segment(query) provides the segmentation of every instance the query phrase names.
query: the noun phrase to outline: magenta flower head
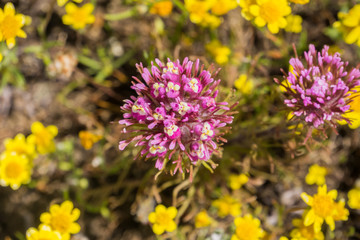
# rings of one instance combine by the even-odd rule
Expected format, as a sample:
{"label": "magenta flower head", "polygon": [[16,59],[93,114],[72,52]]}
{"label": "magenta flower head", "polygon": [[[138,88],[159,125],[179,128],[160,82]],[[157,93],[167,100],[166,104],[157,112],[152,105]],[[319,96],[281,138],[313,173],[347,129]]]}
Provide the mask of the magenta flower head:
{"label": "magenta flower head", "polygon": [[133,88],[138,96],[132,96],[130,100],[125,100],[125,104],[121,108],[124,112],[123,119],[118,122],[126,126],[122,131],[124,140],[120,141],[119,146],[121,151],[131,142],[140,147],[139,154],[147,159],[152,158],[156,160],[155,167],[160,170],[165,169],[167,163],[172,162],[170,169],[171,174],[175,174],[178,170],[184,174],[184,169],[189,171],[191,165],[199,161],[209,161],[212,153],[217,153],[219,143],[227,141],[221,136],[230,128],[226,125],[232,123],[233,119],[231,110],[236,104],[229,106],[227,102],[216,102],[218,92],[217,87],[221,80],[214,79],[219,70],[212,74],[212,68],[204,71],[204,65],[200,66],[199,59],[194,63],[186,58],[181,64],[179,60],[173,62],[168,59],[166,65],[156,58],[157,67],[152,62],[151,71],[143,67],[142,63],[135,65],[142,76],[143,82],[134,76]]}
{"label": "magenta flower head", "polygon": [[317,52],[313,44],[309,45],[309,51],[304,53],[306,64],[305,66],[297,56],[290,59],[290,64],[294,69],[285,75],[285,80],[281,84],[276,78],[275,81],[283,87],[285,92],[286,98],[283,102],[292,110],[294,120],[300,120],[307,123],[309,129],[305,141],[310,137],[313,129],[321,129],[326,137],[325,131],[326,127],[331,127],[334,131],[339,120],[344,120],[348,123],[351,123],[351,119],[346,118],[342,115],[351,108],[349,104],[352,100],[350,96],[352,92],[357,92],[354,88],[360,84],[360,71],[354,68],[349,71],[346,68],[349,62],[342,62],[339,52],[332,55],[328,53],[329,47],[325,45],[321,52]]}

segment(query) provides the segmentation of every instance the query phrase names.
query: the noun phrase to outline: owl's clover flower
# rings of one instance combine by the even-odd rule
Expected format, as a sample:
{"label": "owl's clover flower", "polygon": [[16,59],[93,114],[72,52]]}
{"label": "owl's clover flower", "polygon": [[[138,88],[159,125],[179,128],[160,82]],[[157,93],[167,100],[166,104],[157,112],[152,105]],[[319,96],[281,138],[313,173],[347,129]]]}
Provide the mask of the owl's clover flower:
{"label": "owl's clover flower", "polygon": [[286,98],[284,102],[290,109],[294,116],[292,120],[306,121],[309,130],[304,142],[311,137],[311,133],[314,128],[322,131],[326,137],[324,130],[330,126],[334,131],[337,126],[338,121],[344,120],[350,125],[352,120],[342,115],[350,109],[350,104],[353,100],[350,94],[356,92],[355,86],[360,85],[360,71],[354,68],[349,71],[346,68],[349,62],[342,62],[339,52],[332,55],[328,53],[329,47],[325,45],[321,52],[317,51],[312,43],[309,47],[309,51],[304,53],[306,65],[302,63],[298,56],[290,59],[290,64],[294,69],[285,75],[285,81],[281,82],[275,78],[275,81],[283,87]]}
{"label": "owl's clover flower", "polygon": [[134,142],[136,146],[141,146],[138,156],[156,159],[155,167],[160,170],[164,169],[167,162],[172,160],[171,174],[175,174],[178,170],[184,174],[183,168],[189,171],[189,167],[199,161],[208,161],[213,153],[218,153],[218,144],[227,140],[222,137],[229,128],[225,125],[232,123],[233,119],[231,110],[236,104],[231,106],[226,102],[217,102],[216,98],[219,92],[217,88],[221,80],[214,79],[219,70],[212,74],[213,68],[205,71],[199,60],[194,63],[185,58],[181,64],[179,60],[173,62],[168,59],[166,65],[156,58],[157,67],[153,62],[150,71],[140,63],[136,66],[141,75],[144,82],[135,77],[132,88],[136,91],[137,95],[125,100],[125,104],[121,108],[124,112],[123,119],[118,122],[127,126],[122,131],[124,140],[119,142],[119,149],[123,150],[129,143]]}

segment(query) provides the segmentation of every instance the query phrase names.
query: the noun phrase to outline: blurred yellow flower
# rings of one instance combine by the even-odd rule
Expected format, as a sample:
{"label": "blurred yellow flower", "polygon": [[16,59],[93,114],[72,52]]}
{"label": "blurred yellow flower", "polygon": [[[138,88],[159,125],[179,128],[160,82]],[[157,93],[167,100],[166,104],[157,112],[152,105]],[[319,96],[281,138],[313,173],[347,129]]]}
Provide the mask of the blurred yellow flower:
{"label": "blurred yellow flower", "polygon": [[229,57],[231,53],[231,49],[224,45],[222,45],[218,40],[214,40],[205,45],[206,50],[214,57],[216,62],[221,65],[222,65],[226,64],[229,60]]}
{"label": "blurred yellow flower", "polygon": [[9,2],[4,6],[4,10],[0,9],[0,41],[6,41],[7,45],[10,49],[14,47],[16,42],[15,38],[17,37],[26,38],[27,36],[25,32],[21,29],[24,25],[26,19],[24,15],[20,14],[15,14],[15,10],[14,5],[10,2]]}
{"label": "blurred yellow flower", "polygon": [[3,56],[0,52],[0,62],[2,62],[3,58]]}
{"label": "blurred yellow flower", "polygon": [[360,209],[360,189],[358,188],[352,188],[348,193],[348,204],[350,208],[355,209]]}
{"label": "blurred yellow flower", "polygon": [[172,1],[168,0],[164,0],[162,1],[157,1],[153,3],[154,2],[149,3],[151,4],[151,7],[149,11],[150,13],[158,15],[164,17],[168,16],[172,12],[173,6],[173,5]]}
{"label": "blurred yellow flower", "polygon": [[[324,234],[320,231],[321,232],[316,232],[314,231],[314,227],[313,225],[305,226],[304,224],[304,220],[299,218],[296,218],[292,220],[292,223],[295,228],[291,231],[290,236],[293,238],[291,239],[302,240],[306,240],[310,239],[315,240],[324,240]],[[306,215],[307,212],[306,211],[304,215]]]}
{"label": "blurred yellow flower", "polygon": [[237,200],[233,198],[229,195],[226,195],[221,198],[214,201],[213,200],[212,206],[213,206],[218,209],[218,216],[223,218],[229,215],[231,215],[235,217],[240,215],[241,213],[241,203]]}
{"label": "blurred yellow flower", "polygon": [[93,134],[92,132],[88,131],[80,131],[79,134],[80,142],[83,147],[87,150],[91,149],[94,143],[95,143],[102,139],[102,136]]}
{"label": "blurred yellow flower", "polygon": [[302,17],[298,15],[288,15],[286,18],[287,24],[285,28],[285,31],[289,32],[300,33],[302,30]]}
{"label": "blurred yellow flower", "polygon": [[333,26],[338,29],[343,33],[345,42],[348,44],[356,44],[360,47],[360,4],[355,4],[354,7],[350,9],[348,13],[340,12],[338,14],[339,21],[335,22]]}
{"label": "blurred yellow flower", "polygon": [[154,233],[158,235],[162,235],[165,231],[170,232],[174,232],[172,231],[176,230],[177,226],[174,220],[172,220],[176,217],[177,213],[177,209],[176,208],[172,206],[168,208],[167,208],[163,205],[161,204],[156,206],[155,211],[150,213],[148,217],[149,222],[153,224],[152,228]]}
{"label": "blurred yellow flower", "polygon": [[13,138],[15,139],[8,138],[4,140],[5,150],[7,152],[14,152],[19,155],[25,155],[29,160],[33,160],[36,156],[35,145],[27,140],[23,134],[18,134]]}
{"label": "blurred yellow flower", "polygon": [[310,166],[309,171],[305,178],[306,183],[310,185],[316,184],[317,185],[321,185],[325,184],[325,177],[327,174],[327,169],[316,164],[314,164]]}
{"label": "blurred yellow flower", "polygon": [[26,231],[26,240],[63,240],[59,232],[53,231],[49,226],[43,225],[38,228],[40,229],[30,228]]}
{"label": "blurred yellow flower", "polygon": [[310,0],[288,0],[291,2],[298,4],[305,4],[309,3]]}
{"label": "blurred yellow flower", "polygon": [[236,8],[238,5],[236,0],[216,0],[211,9],[211,12],[216,15],[221,16],[219,15],[223,15],[227,13],[231,10]]}
{"label": "blurred yellow flower", "polygon": [[74,3],[69,3],[65,6],[65,10],[67,14],[62,17],[62,20],[65,25],[70,25],[75,29],[83,29],[87,24],[91,24],[95,22],[95,17],[92,13],[94,9],[94,5],[90,3],[85,4],[81,7],[77,7]]}
{"label": "blurred yellow flower", "polygon": [[334,205],[335,211],[336,212],[334,216],[334,220],[337,221],[347,221],[348,219],[349,212],[348,209],[345,208],[345,201],[346,200],[342,199],[340,201],[335,203]]}
{"label": "blurred yellow flower", "polygon": [[70,234],[77,234],[80,230],[80,225],[74,221],[77,221],[80,215],[80,210],[74,207],[72,201],[65,201],[60,205],[55,204],[50,206],[49,212],[42,213],[40,217],[40,221],[45,225],[50,226],[52,230],[59,232],[61,235],[61,240],[70,240]]}
{"label": "blurred yellow flower", "polygon": [[0,157],[0,186],[10,186],[13,190],[17,190],[22,184],[26,184],[30,182],[31,178],[31,167],[29,163],[29,159],[24,155],[18,155],[14,152],[8,153],[10,152],[4,152]]}
{"label": "blurred yellow flower", "polygon": [[247,175],[243,174],[238,175],[232,174],[231,174],[228,179],[229,185],[232,190],[236,190],[241,188],[244,184],[248,182],[249,179]]}
{"label": "blurred yellow flower", "polygon": [[[58,7],[59,5],[61,7],[65,5],[69,0],[57,0]],[[84,0],[73,0],[71,1],[78,3],[80,3]]]}
{"label": "blurred yellow flower", "polygon": [[58,130],[56,126],[52,125],[46,127],[41,123],[37,121],[32,124],[31,128],[32,134],[28,136],[28,141],[33,144],[35,144],[37,151],[41,154],[45,154],[50,153],[55,151],[55,143],[52,139],[58,134]]}
{"label": "blurred yellow flower", "polygon": [[195,217],[195,227],[197,228],[201,228],[209,226],[213,221],[213,219],[207,214],[206,210],[202,210],[202,211],[198,213]]}
{"label": "blurred yellow flower", "polygon": [[346,121],[342,120],[338,122],[343,125],[348,124],[348,126],[352,129],[355,129],[359,127],[360,125],[360,87],[355,87],[355,90],[358,92],[353,93],[353,91],[349,97],[349,98],[353,100],[349,103],[350,107],[350,109],[342,115],[342,116],[351,120],[351,124],[349,124]]}
{"label": "blurred yellow flower", "polygon": [[217,27],[221,24],[221,19],[218,17],[214,15],[209,13],[210,10],[217,0],[185,0],[185,8],[189,11],[190,15],[190,19],[192,23],[198,24],[204,27],[216,28]]}
{"label": "blurred yellow flower", "polygon": [[235,218],[234,222],[236,227],[235,234],[232,235],[231,240],[259,240],[263,238],[265,234],[265,233],[261,227],[261,223],[259,219],[255,218],[249,214],[248,214],[243,217],[239,217]]}
{"label": "blurred yellow flower", "polygon": [[287,23],[285,17],[291,13],[291,9],[288,4],[287,0],[279,0],[275,1],[271,0],[257,0],[255,4],[250,6],[250,13],[255,17],[254,21],[255,25],[259,27],[263,27],[267,24],[269,31],[274,34],[278,33],[280,28],[285,28]]}
{"label": "blurred yellow flower", "polygon": [[241,0],[239,1],[239,5],[241,8],[241,13],[243,17],[247,20],[252,20],[255,16],[251,14],[250,9],[250,8],[252,5],[256,5],[256,0]]}
{"label": "blurred yellow flower", "polygon": [[235,80],[234,85],[237,90],[239,90],[239,92],[245,95],[249,95],[253,90],[254,86],[253,81],[249,80],[246,74],[241,74],[238,79]]}
{"label": "blurred yellow flower", "polygon": [[321,231],[321,225],[323,224],[324,220],[329,226],[332,231],[335,229],[334,215],[336,214],[336,210],[334,207],[334,201],[337,196],[337,190],[332,190],[327,193],[327,186],[323,185],[318,187],[318,193],[313,196],[311,196],[304,192],[301,195],[301,197],[305,203],[311,207],[311,208],[307,213],[304,218],[304,225],[307,226],[314,224],[314,230],[316,233]]}

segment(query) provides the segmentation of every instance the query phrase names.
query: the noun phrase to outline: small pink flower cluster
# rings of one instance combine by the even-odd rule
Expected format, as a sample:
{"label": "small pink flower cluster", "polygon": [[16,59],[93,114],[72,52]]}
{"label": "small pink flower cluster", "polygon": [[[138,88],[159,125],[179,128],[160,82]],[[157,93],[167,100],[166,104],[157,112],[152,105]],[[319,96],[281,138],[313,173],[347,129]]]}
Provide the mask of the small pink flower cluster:
{"label": "small pink flower cluster", "polygon": [[213,80],[218,71],[213,75],[209,70],[204,70],[204,65],[200,66],[199,59],[194,63],[185,58],[183,63],[169,61],[165,65],[156,58],[157,67],[152,62],[151,72],[141,64],[136,66],[145,83],[134,77],[137,82],[132,85],[138,96],[132,96],[130,100],[125,100],[125,104],[121,108],[124,112],[123,119],[118,123],[126,125],[123,131],[124,140],[120,142],[119,147],[122,151],[130,142],[135,142],[135,146],[142,146],[139,155],[149,158],[156,158],[155,168],[162,170],[167,160],[173,159],[174,168],[173,173],[177,171],[183,172],[183,168],[188,169],[190,163],[195,163],[200,160],[208,161],[213,152],[217,152],[219,141],[226,142],[223,136],[227,125],[233,122],[231,109],[236,105],[229,107],[227,102],[215,102],[218,92],[217,87],[221,80]]}

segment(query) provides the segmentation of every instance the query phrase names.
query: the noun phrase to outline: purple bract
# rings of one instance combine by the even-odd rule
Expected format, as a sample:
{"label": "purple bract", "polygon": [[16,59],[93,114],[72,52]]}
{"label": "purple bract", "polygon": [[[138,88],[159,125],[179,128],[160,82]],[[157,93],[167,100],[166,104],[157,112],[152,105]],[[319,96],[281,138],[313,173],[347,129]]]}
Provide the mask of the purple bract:
{"label": "purple bract", "polygon": [[276,82],[284,87],[286,98],[284,102],[291,110],[294,115],[293,119],[305,121],[310,128],[307,138],[311,136],[311,132],[313,128],[322,129],[329,126],[335,129],[339,120],[344,120],[350,123],[350,119],[344,117],[341,115],[350,109],[349,103],[353,100],[349,97],[352,92],[357,92],[354,88],[360,84],[360,71],[354,67],[349,73],[346,69],[348,63],[341,60],[339,52],[332,55],[328,53],[329,47],[325,45],[321,52],[317,52],[314,45],[309,45],[309,51],[304,53],[306,63],[305,67],[298,57],[290,59],[290,64],[293,68],[286,77],[285,81],[281,83],[275,78]]}
{"label": "purple bract", "polygon": [[213,152],[218,152],[218,143],[227,141],[222,136],[228,128],[226,125],[232,123],[233,119],[231,110],[236,104],[230,107],[227,102],[215,102],[218,92],[217,87],[221,80],[213,80],[218,71],[213,74],[200,65],[198,60],[194,63],[186,58],[181,64],[179,60],[175,62],[169,61],[165,64],[156,58],[157,67],[152,62],[151,72],[141,64],[136,65],[144,82],[135,77],[136,83],[132,87],[136,92],[138,96],[132,96],[130,100],[125,100],[125,105],[120,108],[124,111],[123,119],[118,122],[127,126],[122,131],[123,140],[118,144],[121,151],[130,143],[134,142],[135,146],[142,146],[139,155],[156,159],[155,167],[160,170],[164,169],[166,164],[170,160],[174,164],[171,173],[175,174],[179,170],[182,174],[184,169],[188,170],[190,165],[200,160],[208,161]]}

